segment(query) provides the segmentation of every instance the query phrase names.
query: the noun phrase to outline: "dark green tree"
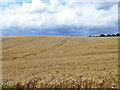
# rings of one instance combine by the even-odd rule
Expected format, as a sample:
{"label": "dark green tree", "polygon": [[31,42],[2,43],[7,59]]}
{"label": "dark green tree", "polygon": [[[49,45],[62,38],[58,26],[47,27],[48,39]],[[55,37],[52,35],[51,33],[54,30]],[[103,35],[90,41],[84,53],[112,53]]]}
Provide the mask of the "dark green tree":
{"label": "dark green tree", "polygon": [[111,37],[112,35],[111,34],[107,34],[107,37]]}
{"label": "dark green tree", "polygon": [[104,34],[100,34],[99,37],[105,37],[105,35]]}
{"label": "dark green tree", "polygon": [[118,34],[117,32],[116,36],[120,36],[119,32]]}

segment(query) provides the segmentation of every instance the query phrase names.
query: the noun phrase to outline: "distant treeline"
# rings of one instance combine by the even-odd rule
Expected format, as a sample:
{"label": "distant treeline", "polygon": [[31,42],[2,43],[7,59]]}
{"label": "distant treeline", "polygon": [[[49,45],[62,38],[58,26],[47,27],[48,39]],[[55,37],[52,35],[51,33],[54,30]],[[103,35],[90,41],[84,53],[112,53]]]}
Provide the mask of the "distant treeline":
{"label": "distant treeline", "polygon": [[110,34],[104,35],[106,34],[101,34],[98,36],[91,36],[91,35],[88,37],[115,37],[120,36],[120,34],[118,33],[116,34]]}

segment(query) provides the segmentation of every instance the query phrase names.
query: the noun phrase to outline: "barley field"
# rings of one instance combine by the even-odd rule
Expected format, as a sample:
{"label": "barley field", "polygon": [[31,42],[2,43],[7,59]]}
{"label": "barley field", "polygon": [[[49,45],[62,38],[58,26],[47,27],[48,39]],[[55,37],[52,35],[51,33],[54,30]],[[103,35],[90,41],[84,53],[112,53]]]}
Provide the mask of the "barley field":
{"label": "barley field", "polygon": [[2,80],[3,80],[2,84],[3,86],[7,86],[15,88],[118,88],[118,38],[116,37],[77,37],[57,36],[19,36],[15,37],[3,37],[2,40]]}

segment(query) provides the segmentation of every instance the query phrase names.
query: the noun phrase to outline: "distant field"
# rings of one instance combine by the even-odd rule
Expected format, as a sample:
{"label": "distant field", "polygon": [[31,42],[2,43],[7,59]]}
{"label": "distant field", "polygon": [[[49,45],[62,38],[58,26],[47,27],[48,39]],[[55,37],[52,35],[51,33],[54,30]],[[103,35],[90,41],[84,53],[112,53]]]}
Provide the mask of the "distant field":
{"label": "distant field", "polygon": [[52,88],[56,87],[69,88],[75,87],[76,89],[77,87],[84,88],[88,87],[95,88],[117,88],[118,86],[118,38],[116,37],[79,37],[47,36],[25,36],[23,37],[3,37],[2,48],[3,59],[2,64],[3,86],[16,87],[33,88],[31,87],[38,88]]}

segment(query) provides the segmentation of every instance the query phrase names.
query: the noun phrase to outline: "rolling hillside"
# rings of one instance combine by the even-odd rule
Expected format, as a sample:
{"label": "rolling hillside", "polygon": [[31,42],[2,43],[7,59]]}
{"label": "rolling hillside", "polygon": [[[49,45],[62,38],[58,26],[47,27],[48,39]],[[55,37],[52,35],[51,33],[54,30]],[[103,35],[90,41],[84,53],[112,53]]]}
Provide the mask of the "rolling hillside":
{"label": "rolling hillside", "polygon": [[32,88],[30,87],[39,88],[45,88],[64,87],[68,88],[69,87],[84,87],[82,88],[88,87],[97,88],[102,87],[109,88],[114,87],[118,87],[118,38],[116,37],[74,37],[54,36],[20,36],[16,37],[3,37],[2,42],[3,40],[2,51],[3,56],[2,59],[3,85],[9,86],[12,87],[17,87]]}

